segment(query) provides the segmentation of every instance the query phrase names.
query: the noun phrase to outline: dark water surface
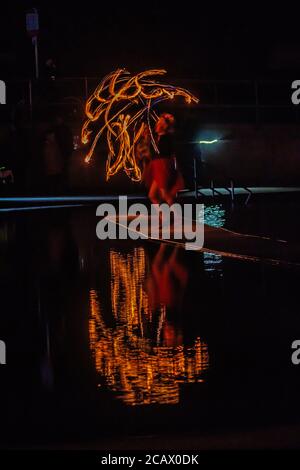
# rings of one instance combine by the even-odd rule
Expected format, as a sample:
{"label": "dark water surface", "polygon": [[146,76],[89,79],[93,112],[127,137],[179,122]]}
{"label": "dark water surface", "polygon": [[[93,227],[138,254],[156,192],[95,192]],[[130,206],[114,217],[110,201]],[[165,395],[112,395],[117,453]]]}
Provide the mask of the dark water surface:
{"label": "dark water surface", "polygon": [[[168,245],[144,241],[101,241],[96,238],[95,229],[97,221],[94,207],[11,213],[0,215],[0,260],[1,294],[0,339],[5,341],[7,349],[7,366],[0,365],[1,391],[1,442],[30,444],[96,439],[103,435],[177,434],[213,432],[217,430],[245,429],[282,424],[300,423],[300,368],[291,363],[291,343],[300,336],[299,285],[299,269],[230,259],[212,254],[188,251]],[[299,240],[299,202],[257,202],[248,207],[237,206],[233,209],[216,204],[206,208],[206,222],[246,233],[260,234],[295,241]]]}

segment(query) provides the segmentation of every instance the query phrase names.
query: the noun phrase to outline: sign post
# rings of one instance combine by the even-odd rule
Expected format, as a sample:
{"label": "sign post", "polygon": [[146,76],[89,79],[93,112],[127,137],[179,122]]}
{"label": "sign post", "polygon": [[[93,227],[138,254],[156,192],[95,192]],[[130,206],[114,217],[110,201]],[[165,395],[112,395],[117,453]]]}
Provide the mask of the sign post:
{"label": "sign post", "polygon": [[32,39],[32,43],[34,47],[35,61],[35,76],[37,80],[39,77],[39,69],[38,48],[38,44],[39,22],[39,18],[38,14],[37,9],[34,8],[32,11],[26,14],[26,28],[27,32]]}

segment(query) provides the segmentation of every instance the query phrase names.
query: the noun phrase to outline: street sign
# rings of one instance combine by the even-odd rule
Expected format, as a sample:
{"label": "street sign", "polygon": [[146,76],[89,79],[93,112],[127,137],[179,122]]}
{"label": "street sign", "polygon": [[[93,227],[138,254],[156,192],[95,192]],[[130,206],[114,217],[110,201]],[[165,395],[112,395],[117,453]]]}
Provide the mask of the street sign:
{"label": "street sign", "polygon": [[36,37],[39,31],[39,17],[36,9],[34,9],[33,12],[27,13],[26,16],[26,29],[28,33],[31,37]]}
{"label": "street sign", "polygon": [[39,18],[38,14],[37,9],[34,8],[32,11],[27,13],[26,16],[26,29],[29,35],[32,39],[32,43],[34,47],[35,61],[35,76],[37,80],[39,77],[39,70],[38,49],[38,43],[37,36],[39,32]]}

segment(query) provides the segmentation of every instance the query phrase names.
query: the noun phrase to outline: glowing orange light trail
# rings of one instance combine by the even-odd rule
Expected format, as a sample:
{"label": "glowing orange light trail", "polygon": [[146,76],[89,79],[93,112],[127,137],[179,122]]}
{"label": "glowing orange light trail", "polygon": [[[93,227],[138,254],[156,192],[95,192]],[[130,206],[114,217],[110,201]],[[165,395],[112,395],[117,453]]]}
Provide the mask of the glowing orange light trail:
{"label": "glowing orange light trail", "polygon": [[[157,114],[151,109],[159,102],[173,99],[177,96],[183,97],[187,103],[198,103],[198,99],[187,90],[167,84],[161,84],[151,78],[155,75],[163,75],[167,72],[162,69],[147,70],[134,75],[123,69],[119,69],[105,76],[86,103],[85,112],[87,119],[83,125],[81,135],[82,144],[88,144],[93,139],[85,158],[87,164],[92,157],[99,139],[105,132],[108,149],[108,157],[106,167],[106,180],[115,174],[122,168],[133,181],[141,181],[141,172],[135,154],[135,147],[143,132],[145,124],[149,126],[152,144],[156,148],[151,127],[153,122],[157,120]],[[102,118],[102,126],[97,133],[93,128],[93,123]]]}

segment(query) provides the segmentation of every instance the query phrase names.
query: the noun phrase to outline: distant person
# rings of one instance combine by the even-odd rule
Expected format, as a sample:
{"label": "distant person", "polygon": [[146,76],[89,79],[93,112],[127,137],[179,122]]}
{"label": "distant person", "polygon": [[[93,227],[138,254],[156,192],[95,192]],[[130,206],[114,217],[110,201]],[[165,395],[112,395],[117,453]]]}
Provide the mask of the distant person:
{"label": "distant person", "polygon": [[44,166],[47,190],[53,193],[62,192],[67,189],[68,171],[70,159],[73,151],[73,138],[71,130],[64,122],[63,118],[60,116],[56,116],[54,124],[46,133],[44,145]]}
{"label": "distant person", "polygon": [[53,58],[48,58],[44,64],[43,73],[43,82],[39,84],[44,101],[53,103],[60,102],[60,87],[56,84],[57,72],[57,67],[55,62]]}
{"label": "distant person", "polygon": [[56,194],[63,191],[64,183],[64,166],[63,157],[58,144],[54,130],[55,129],[51,129],[46,132],[43,152],[44,166],[45,184],[47,192]]}
{"label": "distant person", "polygon": [[46,60],[45,67],[45,72],[46,78],[48,78],[50,80],[55,80],[56,78],[57,72],[57,68],[55,62],[52,58],[50,58]]}

